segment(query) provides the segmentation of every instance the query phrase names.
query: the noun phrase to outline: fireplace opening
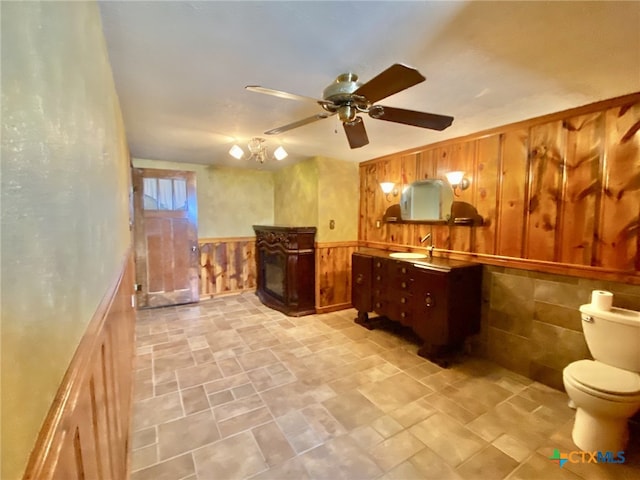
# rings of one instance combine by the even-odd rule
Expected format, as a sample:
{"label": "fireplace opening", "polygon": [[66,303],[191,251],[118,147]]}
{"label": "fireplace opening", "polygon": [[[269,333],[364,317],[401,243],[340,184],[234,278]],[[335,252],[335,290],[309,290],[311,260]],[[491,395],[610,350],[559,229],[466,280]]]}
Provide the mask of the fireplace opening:
{"label": "fireplace opening", "polygon": [[285,257],[278,253],[273,253],[265,252],[264,257],[264,261],[265,289],[272,295],[284,301],[285,291]]}

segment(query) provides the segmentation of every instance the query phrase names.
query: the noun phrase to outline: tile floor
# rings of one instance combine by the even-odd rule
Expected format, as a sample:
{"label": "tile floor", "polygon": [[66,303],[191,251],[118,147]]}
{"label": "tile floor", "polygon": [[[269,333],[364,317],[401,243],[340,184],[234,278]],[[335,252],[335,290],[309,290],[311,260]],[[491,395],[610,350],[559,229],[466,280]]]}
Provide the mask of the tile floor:
{"label": "tile floor", "polygon": [[503,479],[640,479],[639,436],[633,433],[625,464],[566,463],[562,468],[549,458],[557,448],[562,454],[577,450],[570,437],[574,412],[568,408],[566,395],[481,359],[464,357],[446,370],[416,355],[417,343],[391,327],[369,331],[353,323],[355,310],[293,318],[262,306],[252,293],[209,300],[193,305],[138,312],[135,398],[131,445],[132,479],[238,480],[373,479],[391,480],[434,479],[498,480]]}

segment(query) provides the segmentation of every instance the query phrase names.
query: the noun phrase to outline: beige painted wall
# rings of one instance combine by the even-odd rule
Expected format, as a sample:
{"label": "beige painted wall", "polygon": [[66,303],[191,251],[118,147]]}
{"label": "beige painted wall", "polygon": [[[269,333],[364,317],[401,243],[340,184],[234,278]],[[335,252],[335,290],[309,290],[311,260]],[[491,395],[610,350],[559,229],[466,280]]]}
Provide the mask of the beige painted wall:
{"label": "beige painted wall", "polygon": [[318,220],[318,171],[315,159],[311,159],[277,170],[275,177],[274,204],[274,219],[276,225],[293,226],[317,226]]}
{"label": "beige painted wall", "polygon": [[198,210],[198,238],[238,237],[255,235],[251,225],[271,225],[274,221],[274,174],[268,171],[223,167],[218,167],[196,164],[139,159],[133,159],[133,166],[141,168],[158,168],[162,169],[194,171],[196,175]]}
{"label": "beige painted wall", "polygon": [[[357,163],[344,161],[321,157],[316,158],[318,170],[318,224],[317,241],[324,242],[356,241],[358,237],[359,197],[359,167]],[[335,229],[330,229],[330,220],[335,221]]]}
{"label": "beige painted wall", "polygon": [[88,2],[1,2],[2,169],[1,186],[1,364],[2,480],[19,478],[63,376],[88,323],[109,286],[116,279],[129,244],[129,161],[122,121],[107,54],[97,4]]}
{"label": "beige painted wall", "polygon": [[[357,237],[359,203],[359,173],[358,164],[324,157],[315,157],[308,160],[277,171],[275,181],[275,223],[279,225],[310,226],[317,226],[316,242],[356,241]],[[335,229],[330,229],[330,220],[335,220]]]}

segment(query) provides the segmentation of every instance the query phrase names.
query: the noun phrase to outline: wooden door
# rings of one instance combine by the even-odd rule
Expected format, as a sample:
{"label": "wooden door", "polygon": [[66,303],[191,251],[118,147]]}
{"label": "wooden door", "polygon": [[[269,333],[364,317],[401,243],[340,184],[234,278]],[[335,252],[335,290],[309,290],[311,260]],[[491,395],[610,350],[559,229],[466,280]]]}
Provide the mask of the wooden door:
{"label": "wooden door", "polygon": [[137,301],[140,308],[163,306],[197,302],[199,298],[199,260],[197,236],[197,210],[195,172],[148,169],[133,169],[135,233]]}

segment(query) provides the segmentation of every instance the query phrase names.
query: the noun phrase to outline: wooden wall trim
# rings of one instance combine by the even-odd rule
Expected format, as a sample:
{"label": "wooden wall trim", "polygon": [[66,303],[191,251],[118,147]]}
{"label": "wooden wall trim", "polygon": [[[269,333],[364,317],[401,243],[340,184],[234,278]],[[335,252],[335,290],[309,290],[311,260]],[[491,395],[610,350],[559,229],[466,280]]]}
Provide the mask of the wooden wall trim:
{"label": "wooden wall trim", "polygon": [[316,248],[347,247],[351,247],[358,246],[359,241],[355,240],[353,241],[328,242],[316,242],[315,244]]}
{"label": "wooden wall trim", "polygon": [[128,445],[132,403],[132,387],[135,316],[132,300],[134,277],[133,252],[129,249],[118,272],[92,317],[71,361],[41,429],[29,459],[23,479],[44,480],[58,478],[128,478]]}
{"label": "wooden wall trim", "polygon": [[[599,110],[605,110],[610,108],[640,101],[640,92],[634,93],[581,106],[570,109],[541,116],[488,129],[462,136],[448,139],[394,153],[393,155],[408,155],[417,153],[423,151],[427,148],[430,149],[449,146],[455,144],[479,139],[493,135],[524,128],[529,128],[533,126],[564,119],[568,117],[579,116]],[[377,157],[360,163],[361,166],[370,164],[374,164],[388,157],[387,155],[381,157]]]}
{"label": "wooden wall trim", "polygon": [[211,243],[226,243],[251,241],[255,241],[255,236],[248,236],[244,237],[210,237],[198,238],[198,244]]}

